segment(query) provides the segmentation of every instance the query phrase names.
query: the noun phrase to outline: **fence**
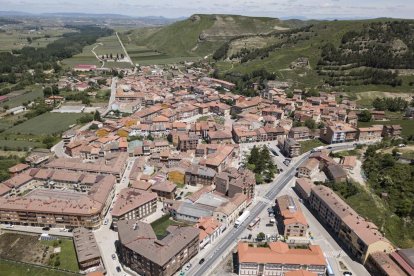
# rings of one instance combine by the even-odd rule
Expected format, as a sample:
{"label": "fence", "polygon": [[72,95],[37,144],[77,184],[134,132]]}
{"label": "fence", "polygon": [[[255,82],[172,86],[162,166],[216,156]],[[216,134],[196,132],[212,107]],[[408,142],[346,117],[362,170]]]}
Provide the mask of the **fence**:
{"label": "fence", "polygon": [[48,266],[38,264],[28,263],[20,261],[3,258],[0,258],[0,260],[12,263],[18,264],[22,264],[28,266],[37,267],[39,268],[51,270],[59,272],[64,272],[70,274],[77,275],[81,275],[79,273],[64,269],[56,268]]}

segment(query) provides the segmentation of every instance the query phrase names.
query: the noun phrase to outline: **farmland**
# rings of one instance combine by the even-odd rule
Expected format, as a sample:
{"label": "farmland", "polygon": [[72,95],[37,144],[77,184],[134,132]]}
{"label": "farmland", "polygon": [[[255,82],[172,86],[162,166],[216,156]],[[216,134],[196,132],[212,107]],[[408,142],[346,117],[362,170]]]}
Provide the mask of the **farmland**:
{"label": "farmland", "polygon": [[41,86],[37,86],[33,85],[33,86],[25,88],[24,90],[14,91],[8,94],[9,100],[0,104],[0,107],[9,106],[7,107],[12,108],[34,100],[38,98],[42,98],[43,94]]}
{"label": "farmland", "polygon": [[[48,44],[60,38],[65,33],[72,32],[73,30],[67,28],[61,27],[53,27],[49,28],[44,28],[41,30],[32,30],[18,29],[8,30],[5,32],[0,32],[0,51],[8,51],[13,50],[20,49],[26,46],[36,47],[44,47]],[[30,38],[32,42],[29,43]]]}
{"label": "farmland", "polygon": [[85,114],[75,114],[53,113],[46,113],[26,121],[9,129],[4,132],[7,134],[22,134],[45,135],[56,135],[67,130],[69,126],[76,123],[76,120],[83,116]]}
{"label": "farmland", "polygon": [[[82,53],[76,55],[71,58],[63,60],[61,63],[69,67],[72,67],[78,64],[91,64],[101,66],[102,64],[96,57],[93,52],[93,51],[101,58],[103,54],[104,56],[112,54],[115,58],[118,53],[120,55],[124,53],[122,48],[115,34],[110,36],[104,37],[98,39],[97,43],[84,47]],[[105,62],[104,67],[114,68],[115,67],[130,67],[131,65],[127,62]]]}

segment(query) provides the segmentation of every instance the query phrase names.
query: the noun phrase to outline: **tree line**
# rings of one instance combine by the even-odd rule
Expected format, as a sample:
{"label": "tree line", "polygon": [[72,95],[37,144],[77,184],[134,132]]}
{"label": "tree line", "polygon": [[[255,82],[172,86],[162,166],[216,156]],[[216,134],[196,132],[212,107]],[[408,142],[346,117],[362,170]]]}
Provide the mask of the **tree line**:
{"label": "tree line", "polygon": [[77,30],[77,32],[64,33],[62,38],[52,42],[43,48],[25,47],[21,49],[10,52],[1,52],[0,55],[0,73],[6,74],[15,73],[23,73],[30,69],[36,69],[40,68],[43,70],[58,69],[57,61],[71,57],[82,52],[83,47],[95,43],[98,38],[111,35],[114,31],[107,28],[103,28],[92,26],[67,26],[65,27]]}

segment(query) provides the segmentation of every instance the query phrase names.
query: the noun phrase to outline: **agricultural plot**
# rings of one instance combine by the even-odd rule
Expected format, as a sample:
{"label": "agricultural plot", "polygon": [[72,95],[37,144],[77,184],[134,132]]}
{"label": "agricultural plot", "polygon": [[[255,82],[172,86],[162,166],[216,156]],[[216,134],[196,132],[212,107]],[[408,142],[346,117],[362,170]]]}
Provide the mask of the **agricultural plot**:
{"label": "agricultural plot", "polygon": [[43,92],[41,86],[33,86],[24,90],[16,91],[11,92],[13,93],[8,94],[9,100],[4,102],[0,103],[0,107],[8,106],[10,108],[16,107],[28,102],[32,101],[38,98],[42,98],[43,96]]}
{"label": "agricultural plot", "polygon": [[50,241],[38,241],[39,235],[27,235],[11,233],[6,233],[0,236],[0,258],[18,261],[28,263],[49,266],[72,271],[77,272],[79,271],[74,245],[72,240],[65,239]]}
{"label": "agricultural plot", "polygon": [[[110,56],[111,53],[114,59],[118,53],[119,59],[124,52],[115,34],[111,36],[105,37],[98,39],[97,43],[84,47],[82,53],[76,55],[71,58],[63,60],[61,63],[69,67],[72,67],[78,64],[91,64],[100,66],[103,64],[98,60],[93,52],[100,58],[104,57],[106,60],[106,55]],[[115,68],[129,68],[131,65],[127,62],[105,62],[104,67]]]}
{"label": "agricultural plot", "polygon": [[75,124],[78,119],[85,115],[81,113],[77,114],[69,113],[46,113],[39,116],[33,118],[11,128],[6,130],[4,133],[7,134],[22,134],[45,135],[57,135],[67,130],[70,125]]}
{"label": "agricultural plot", "polygon": [[41,30],[36,31],[19,29],[15,30],[9,30],[5,32],[0,32],[0,51],[8,51],[13,50],[20,49],[26,46],[35,47],[35,48],[47,46],[50,43],[60,38],[65,33],[71,32],[72,30],[67,28],[59,27],[54,28],[45,28]]}

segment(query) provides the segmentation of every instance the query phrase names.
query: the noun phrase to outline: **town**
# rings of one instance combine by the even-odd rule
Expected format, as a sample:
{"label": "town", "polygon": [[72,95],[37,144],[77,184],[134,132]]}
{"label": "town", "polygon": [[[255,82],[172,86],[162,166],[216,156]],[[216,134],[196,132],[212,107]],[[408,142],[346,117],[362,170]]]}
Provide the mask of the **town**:
{"label": "town", "polygon": [[[240,275],[414,275],[413,249],[401,249],[385,236],[381,225],[376,225],[355,210],[343,198],[346,193],[353,195],[366,180],[361,167],[362,159],[372,147],[390,140],[397,151],[407,146],[402,141],[402,125],[386,124],[384,111],[372,111],[373,119],[382,123],[364,127],[358,126],[358,120],[365,114],[354,101],[336,93],[323,92],[311,96],[306,90],[296,89],[292,90],[287,82],[268,80],[255,98],[231,93],[236,84],[211,77],[208,67],[190,62],[180,69],[174,67],[146,66],[118,70],[117,76],[108,76],[102,68],[87,64],[77,64],[69,74],[59,79],[58,88],[85,92],[92,84],[109,88],[108,103],[100,107],[67,104],[63,96],[50,94],[44,101],[57,112],[94,115],[91,119],[64,132],[59,142],[49,150],[34,150],[23,162],[9,168],[10,178],[0,184],[0,215],[1,231],[8,235],[27,233],[48,240],[73,239],[78,269],[75,271],[87,275],[230,275],[234,273]],[[412,117],[413,113],[407,109],[407,116]],[[22,112],[11,108],[8,112]],[[18,243],[10,237],[9,242]]]}

